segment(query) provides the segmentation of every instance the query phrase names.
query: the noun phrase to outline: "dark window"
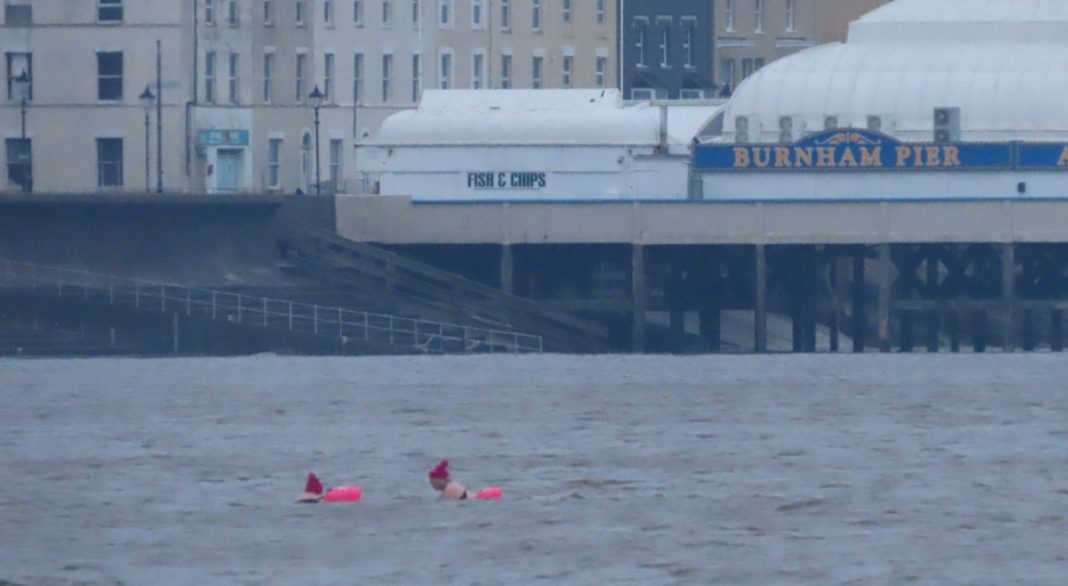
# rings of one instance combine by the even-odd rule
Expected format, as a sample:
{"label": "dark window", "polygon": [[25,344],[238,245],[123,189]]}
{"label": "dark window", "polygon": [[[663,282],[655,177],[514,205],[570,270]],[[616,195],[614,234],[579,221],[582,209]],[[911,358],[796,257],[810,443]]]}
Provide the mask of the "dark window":
{"label": "dark window", "polygon": [[5,24],[9,27],[20,27],[32,25],[32,5],[27,2],[22,4],[5,4],[4,10],[5,16]]}
{"label": "dark window", "polygon": [[19,187],[25,192],[32,192],[32,151],[30,139],[12,138],[14,139],[6,139],[6,158],[8,178],[10,183]]}
{"label": "dark window", "polygon": [[98,21],[103,22],[119,22],[123,21],[123,5],[122,0],[98,0]]}
{"label": "dark window", "polygon": [[123,140],[115,138],[96,138],[98,169],[98,187],[123,187]]}
{"label": "dark window", "polygon": [[18,91],[16,87],[15,79],[20,76],[24,71],[30,79],[26,100],[33,100],[33,88],[32,53],[5,53],[6,66],[7,94],[7,100],[21,100],[22,96],[18,95]]}
{"label": "dark window", "polygon": [[98,100],[121,100],[123,96],[123,52],[102,52],[97,54],[98,66]]}

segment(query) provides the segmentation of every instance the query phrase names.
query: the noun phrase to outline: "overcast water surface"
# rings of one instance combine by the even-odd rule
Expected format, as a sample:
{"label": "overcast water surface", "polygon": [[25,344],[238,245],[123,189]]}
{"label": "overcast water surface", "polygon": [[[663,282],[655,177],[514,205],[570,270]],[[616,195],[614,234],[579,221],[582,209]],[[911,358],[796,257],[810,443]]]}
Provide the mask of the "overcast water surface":
{"label": "overcast water surface", "polygon": [[[0,582],[27,586],[81,584],[629,584],[822,585],[845,584],[1063,584],[1068,570],[1068,363],[1062,355],[972,355],[653,357],[603,356],[320,358],[0,360]],[[442,457],[450,458],[455,478],[471,487],[503,486],[501,502],[438,502],[425,474]],[[295,505],[309,469],[318,472],[325,484],[359,483],[366,496],[359,504]]]}

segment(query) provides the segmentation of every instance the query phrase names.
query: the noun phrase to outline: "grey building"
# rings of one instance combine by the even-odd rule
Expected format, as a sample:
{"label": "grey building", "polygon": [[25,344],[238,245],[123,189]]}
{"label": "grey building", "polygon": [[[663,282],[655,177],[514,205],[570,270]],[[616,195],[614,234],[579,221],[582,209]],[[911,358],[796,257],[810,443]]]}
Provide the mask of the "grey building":
{"label": "grey building", "polygon": [[621,66],[624,96],[629,99],[698,99],[714,97],[716,89],[713,74],[713,2],[709,0],[675,0],[667,3],[662,0],[619,0],[622,36],[621,51]]}

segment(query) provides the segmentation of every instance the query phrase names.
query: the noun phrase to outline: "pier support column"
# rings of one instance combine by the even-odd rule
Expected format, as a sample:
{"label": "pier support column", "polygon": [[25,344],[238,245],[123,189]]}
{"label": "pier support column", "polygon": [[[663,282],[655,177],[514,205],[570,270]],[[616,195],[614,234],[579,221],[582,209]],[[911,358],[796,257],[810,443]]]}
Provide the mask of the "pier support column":
{"label": "pier support column", "polygon": [[853,353],[861,353],[865,352],[866,341],[865,268],[866,255],[862,249],[859,254],[854,256],[852,260],[852,319]]}
{"label": "pier support column", "polygon": [[1036,350],[1037,346],[1037,342],[1036,327],[1034,311],[1028,309],[1022,310],[1021,321],[1021,349],[1025,352],[1032,352]]}
{"label": "pier support column", "polygon": [[1050,339],[1051,351],[1056,352],[1063,352],[1064,348],[1063,330],[1064,318],[1064,311],[1058,309],[1051,312],[1050,335]]}
{"label": "pier support column", "polygon": [[710,280],[711,291],[705,291],[700,307],[699,320],[699,326],[700,332],[711,352],[717,353],[721,351],[722,346],[721,342],[722,338],[721,317],[725,280],[721,274],[719,253],[715,253],[708,268],[712,276]]}
{"label": "pier support column", "polygon": [[959,353],[961,349],[960,338],[960,333],[959,312],[956,308],[950,310],[948,317],[947,329],[948,329],[950,337],[950,349],[951,353]]}
{"label": "pier support column", "polygon": [[835,353],[839,352],[840,341],[839,338],[839,318],[840,314],[839,301],[839,291],[841,284],[839,278],[841,271],[839,270],[840,258],[835,257],[830,260],[828,279],[831,293],[830,297],[831,313],[829,317],[830,345],[829,349],[831,353]]}
{"label": "pier support column", "polygon": [[987,346],[987,333],[986,312],[982,310],[973,311],[973,350],[977,353],[982,353],[986,352]]}
{"label": "pier support column", "polygon": [[890,325],[890,310],[892,282],[892,277],[891,273],[893,265],[890,254],[891,248],[889,243],[879,245],[878,278],[879,293],[878,298],[878,329],[880,352],[891,352]]}
{"label": "pier support column", "polygon": [[500,277],[500,287],[503,292],[510,294],[514,294],[514,249],[512,245],[505,244],[501,248]]}
{"label": "pier support column", "polygon": [[632,298],[632,350],[636,353],[641,353],[645,351],[645,323],[646,287],[644,261],[644,247],[640,244],[633,244],[632,251],[631,294]]}
{"label": "pier support column", "polygon": [[1016,275],[1015,254],[1015,247],[1013,243],[1009,243],[1002,246],[1001,254],[1002,270],[1002,297],[1005,308],[1005,325],[1003,333],[1003,352],[1014,352],[1015,314],[1015,279]]}
{"label": "pier support column", "polygon": [[[939,267],[938,256],[935,251],[935,247],[932,246],[928,251],[927,260],[926,288],[928,300],[933,300],[936,296],[939,286]],[[932,309],[927,312],[927,352],[932,353],[938,353],[940,344],[940,334],[939,329],[940,323],[940,317],[938,309]]]}
{"label": "pier support column", "polygon": [[765,245],[755,245],[755,268],[754,339],[755,353],[767,353],[767,274],[766,249]]}
{"label": "pier support column", "polygon": [[913,326],[913,313],[908,311],[904,311],[900,313],[900,331],[899,335],[900,339],[899,343],[900,351],[904,353],[911,353],[914,351]]}

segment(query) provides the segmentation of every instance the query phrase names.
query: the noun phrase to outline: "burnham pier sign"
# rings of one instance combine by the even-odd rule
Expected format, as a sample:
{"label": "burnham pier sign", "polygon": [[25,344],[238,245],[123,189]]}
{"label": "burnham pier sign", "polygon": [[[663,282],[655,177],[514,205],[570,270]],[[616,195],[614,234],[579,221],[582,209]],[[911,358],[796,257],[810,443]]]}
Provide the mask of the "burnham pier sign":
{"label": "burnham pier sign", "polygon": [[1068,144],[984,143],[937,144],[929,143],[904,143],[882,133],[856,129],[839,129],[816,134],[793,144],[766,145],[762,144],[698,145],[694,153],[694,169],[717,172],[732,171],[762,172],[767,171],[825,171],[968,170],[1059,169],[1068,171]]}

